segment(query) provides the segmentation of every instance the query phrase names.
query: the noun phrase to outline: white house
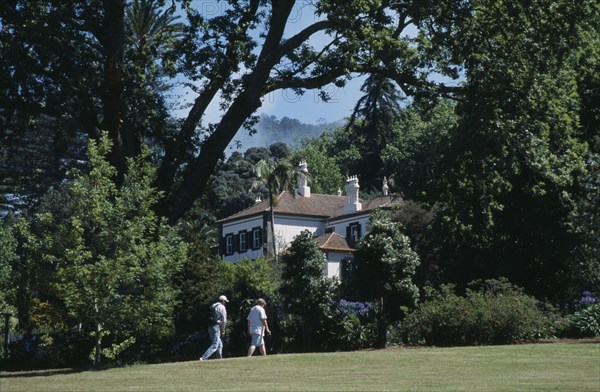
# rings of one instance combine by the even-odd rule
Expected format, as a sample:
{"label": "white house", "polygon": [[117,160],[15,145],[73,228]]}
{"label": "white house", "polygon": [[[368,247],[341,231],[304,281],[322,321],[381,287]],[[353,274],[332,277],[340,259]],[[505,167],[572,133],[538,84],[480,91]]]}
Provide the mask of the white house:
{"label": "white house", "polygon": [[272,237],[269,202],[259,200],[252,206],[240,212],[218,221],[220,239],[220,255],[224,260],[234,262],[245,257],[254,258],[272,254],[274,240],[279,254],[285,250],[297,234],[305,230],[314,232],[315,240],[324,254],[324,274],[342,279],[346,261],[353,256],[355,242],[366,233],[371,212],[379,208],[389,208],[404,202],[400,196],[389,195],[387,182],[384,178],[382,195],[370,200],[361,202],[359,198],[359,184],[356,176],[348,178],[346,184],[346,197],[339,189],[337,195],[313,194],[307,184],[307,163],[302,161],[299,165],[299,178],[295,196],[286,191],[279,194],[273,208],[274,214],[274,239]]}

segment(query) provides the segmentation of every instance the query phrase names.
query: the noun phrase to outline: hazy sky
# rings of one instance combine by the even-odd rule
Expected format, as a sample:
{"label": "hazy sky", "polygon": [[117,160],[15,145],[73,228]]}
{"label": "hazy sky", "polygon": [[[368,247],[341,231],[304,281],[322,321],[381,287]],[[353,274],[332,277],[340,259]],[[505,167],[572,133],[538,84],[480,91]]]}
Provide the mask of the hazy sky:
{"label": "hazy sky", "polygon": [[[273,115],[280,119],[284,117],[295,118],[307,124],[316,124],[322,122],[334,122],[342,120],[350,116],[357,100],[364,94],[359,90],[365,80],[364,76],[354,78],[346,83],[346,87],[340,88],[330,85],[323,87],[331,98],[328,102],[322,101],[319,96],[319,90],[306,90],[303,96],[296,96],[292,90],[282,90],[276,91],[264,97],[262,107],[258,110],[257,114]],[[312,0],[298,0],[292,11],[283,38],[289,38],[307,26],[319,19],[312,4]],[[223,14],[227,6],[227,2],[220,0],[192,0],[192,6],[208,18]],[[217,98],[209,107],[203,118],[203,124],[218,122],[223,114],[219,109],[219,99]],[[192,103],[197,95],[188,89],[181,87],[177,93],[181,95],[175,99],[178,104]],[[331,40],[323,32],[312,36],[310,43],[317,51]],[[433,79],[449,84],[456,84],[460,81],[454,81],[444,77],[434,75]],[[185,117],[189,109],[189,104],[187,109],[176,110],[175,115],[179,117]],[[409,25],[405,33],[410,36],[416,35],[416,28]],[[179,14],[184,18],[183,13]]]}
{"label": "hazy sky", "polygon": [[[303,96],[296,96],[292,90],[279,90],[264,97],[262,106],[257,114],[273,115],[279,118],[286,117],[295,118],[305,123],[312,124],[320,122],[333,122],[350,116],[356,102],[361,95],[360,88],[365,78],[355,78],[347,83],[343,89],[331,85],[324,88],[329,94],[331,98],[327,103],[321,100],[317,90],[307,90]],[[318,19],[314,12],[314,8],[308,0],[298,1],[291,14],[285,33],[285,37],[291,36]],[[191,2],[205,17],[221,14],[226,6],[226,3],[218,0],[195,0]],[[219,120],[222,114],[218,107],[218,100],[215,100],[208,109],[202,123],[214,122]],[[191,103],[197,95],[187,89],[181,88],[179,100]],[[311,43],[318,49],[328,39],[324,34],[313,36]],[[182,117],[186,115],[190,108],[176,111],[176,115]]]}

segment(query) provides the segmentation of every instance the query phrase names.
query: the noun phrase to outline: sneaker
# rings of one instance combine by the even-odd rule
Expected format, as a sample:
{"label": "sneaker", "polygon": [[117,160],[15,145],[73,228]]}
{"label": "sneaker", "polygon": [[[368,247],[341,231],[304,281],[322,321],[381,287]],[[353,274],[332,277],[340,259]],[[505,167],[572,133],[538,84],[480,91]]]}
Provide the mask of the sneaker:
{"label": "sneaker", "polygon": [[201,357],[199,360],[200,361],[205,361],[205,359]]}

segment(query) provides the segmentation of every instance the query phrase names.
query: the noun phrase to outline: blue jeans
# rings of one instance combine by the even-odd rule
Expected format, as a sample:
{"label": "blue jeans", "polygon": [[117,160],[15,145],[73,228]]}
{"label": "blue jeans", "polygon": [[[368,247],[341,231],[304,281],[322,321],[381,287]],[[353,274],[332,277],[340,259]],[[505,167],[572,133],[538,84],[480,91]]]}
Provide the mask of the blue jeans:
{"label": "blue jeans", "polygon": [[213,353],[217,352],[217,358],[222,358],[222,351],[223,345],[222,341],[220,337],[221,333],[219,323],[209,327],[208,330],[211,340],[211,344],[202,356],[202,360],[207,360]]}

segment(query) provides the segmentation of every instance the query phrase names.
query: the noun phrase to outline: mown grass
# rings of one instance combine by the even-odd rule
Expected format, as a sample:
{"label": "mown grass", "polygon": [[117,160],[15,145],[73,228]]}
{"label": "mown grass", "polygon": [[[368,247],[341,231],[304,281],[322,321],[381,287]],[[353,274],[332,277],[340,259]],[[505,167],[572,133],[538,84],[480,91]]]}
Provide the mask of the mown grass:
{"label": "mown grass", "polygon": [[521,392],[538,391],[600,391],[600,344],[596,342],[563,343],[451,348],[393,349],[353,352],[274,355],[265,357],[235,358],[203,362],[195,361],[154,365],[141,365],[97,371],[79,371],[67,370],[16,372],[0,372],[0,391],[211,391],[470,391],[516,391]]}

